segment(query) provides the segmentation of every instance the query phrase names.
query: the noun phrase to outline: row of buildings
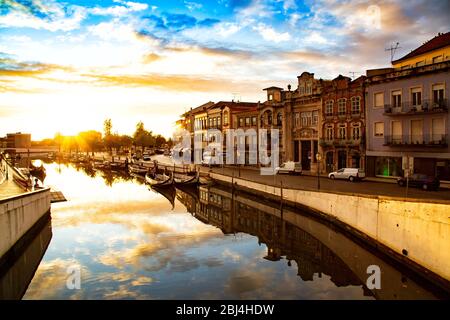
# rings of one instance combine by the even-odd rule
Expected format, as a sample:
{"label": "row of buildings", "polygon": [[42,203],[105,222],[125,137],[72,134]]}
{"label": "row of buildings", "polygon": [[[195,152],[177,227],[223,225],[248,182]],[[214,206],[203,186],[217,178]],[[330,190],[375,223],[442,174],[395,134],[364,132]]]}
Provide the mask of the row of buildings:
{"label": "row of buildings", "polygon": [[[280,129],[280,162],[292,161],[301,162],[303,170],[313,173],[328,172],[346,167],[365,168],[367,176],[402,177],[405,169],[426,174],[438,176],[442,180],[450,180],[449,116],[450,48],[450,32],[437,36],[405,56],[393,62],[391,67],[366,71],[366,75],[353,80],[341,75],[332,80],[316,79],[313,73],[304,72],[298,77],[297,86],[294,90],[290,85],[286,89],[278,87],[265,88],[266,102],[210,102],[186,112],[178,122],[179,127],[189,131],[193,137],[197,135],[206,136],[207,129],[217,129],[225,133],[227,129]],[[317,154],[321,155],[318,162]]]}
{"label": "row of buildings", "polygon": [[8,133],[5,138],[0,137],[0,148],[8,149],[21,148],[30,148],[31,146],[31,134],[21,133],[22,132],[19,132],[15,133]]}

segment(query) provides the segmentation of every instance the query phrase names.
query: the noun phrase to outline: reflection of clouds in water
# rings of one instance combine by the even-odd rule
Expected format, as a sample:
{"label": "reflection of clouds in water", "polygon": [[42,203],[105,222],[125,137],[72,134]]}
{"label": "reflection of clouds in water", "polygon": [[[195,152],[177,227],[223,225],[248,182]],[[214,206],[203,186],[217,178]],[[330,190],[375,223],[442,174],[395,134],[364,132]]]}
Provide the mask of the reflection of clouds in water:
{"label": "reflection of clouds in water", "polygon": [[80,265],[78,261],[74,259],[63,260],[58,258],[50,261],[42,261],[32,280],[24,297],[24,299],[53,299],[56,297],[66,299],[77,299],[82,298],[83,292],[83,279],[86,279],[90,277],[90,271],[85,267],[81,265],[81,290],[71,290],[67,289],[67,280],[70,275],[67,270],[71,267]]}
{"label": "reflection of clouds in water", "polygon": [[236,262],[240,261],[242,257],[238,253],[234,252],[228,248],[222,252],[222,256],[226,259],[230,259],[234,262]]}

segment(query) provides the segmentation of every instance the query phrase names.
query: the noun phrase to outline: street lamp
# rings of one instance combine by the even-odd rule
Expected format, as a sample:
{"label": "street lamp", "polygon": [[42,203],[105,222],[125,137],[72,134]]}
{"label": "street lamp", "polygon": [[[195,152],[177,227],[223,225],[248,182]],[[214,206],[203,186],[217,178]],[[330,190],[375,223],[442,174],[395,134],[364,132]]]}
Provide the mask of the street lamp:
{"label": "street lamp", "polygon": [[317,166],[317,187],[319,191],[320,189],[320,163],[322,159],[322,155],[319,153],[316,154]]}

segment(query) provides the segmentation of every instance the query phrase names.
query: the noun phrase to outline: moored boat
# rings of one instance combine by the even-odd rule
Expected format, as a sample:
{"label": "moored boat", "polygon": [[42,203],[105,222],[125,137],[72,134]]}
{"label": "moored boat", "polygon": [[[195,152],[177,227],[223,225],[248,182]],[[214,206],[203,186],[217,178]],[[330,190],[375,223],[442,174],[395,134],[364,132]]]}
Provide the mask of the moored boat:
{"label": "moored boat", "polygon": [[148,171],[148,169],[147,168],[135,165],[130,165],[128,168],[130,173],[132,173],[140,175],[145,175]]}
{"label": "moored boat", "polygon": [[173,183],[173,178],[174,177],[163,174],[147,174],[145,178],[147,183],[153,187],[160,187],[171,186]]}
{"label": "moored boat", "polygon": [[180,186],[197,185],[199,182],[199,175],[198,173],[194,176],[180,174],[176,174],[174,177],[174,183],[176,186]]}

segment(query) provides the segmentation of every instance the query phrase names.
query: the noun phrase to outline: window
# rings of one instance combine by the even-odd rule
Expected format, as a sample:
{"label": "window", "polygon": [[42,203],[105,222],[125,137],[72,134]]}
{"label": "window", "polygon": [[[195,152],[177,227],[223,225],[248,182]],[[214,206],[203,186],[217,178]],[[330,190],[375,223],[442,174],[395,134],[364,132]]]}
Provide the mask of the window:
{"label": "window", "polygon": [[419,144],[423,143],[423,120],[411,120],[411,143],[415,144]]}
{"label": "window", "polygon": [[343,140],[347,139],[346,138],[346,126],[345,124],[341,124],[339,125],[338,134],[338,139]]}
{"label": "window", "polygon": [[303,127],[309,126],[308,125],[308,113],[304,113],[306,112],[302,113],[301,114],[301,122]]}
{"label": "window", "polygon": [[326,131],[326,140],[330,141],[334,139],[334,130],[333,126],[327,126]]}
{"label": "window", "polygon": [[433,57],[432,62],[433,63],[438,63],[442,61],[443,56],[441,55],[439,56]]}
{"label": "window", "polygon": [[441,105],[444,101],[444,85],[442,84],[436,84],[432,86],[433,94],[433,103]]}
{"label": "window", "polygon": [[436,119],[432,119],[432,141],[435,143],[439,143],[443,141],[445,137],[445,132],[444,119],[442,118],[438,118]]}
{"label": "window", "polygon": [[229,114],[228,112],[224,112],[224,125],[229,125]]}
{"label": "window", "polygon": [[421,61],[420,61],[416,63],[416,67],[420,67],[425,65],[425,61],[423,60]]}
{"label": "window", "polygon": [[377,122],[375,123],[374,124],[374,135],[377,137],[383,137],[384,135],[384,122]]}
{"label": "window", "polygon": [[239,118],[239,125],[240,127],[244,127],[244,118]]}
{"label": "window", "polygon": [[252,126],[257,126],[257,117],[256,116],[252,116]]}
{"label": "window", "polygon": [[345,115],[346,113],[346,99],[339,99],[338,102],[338,114],[341,115]]}
{"label": "window", "polygon": [[328,116],[332,116],[333,114],[333,100],[330,100],[326,102],[325,107],[325,114]]}
{"label": "window", "polygon": [[312,116],[312,125],[315,126],[318,124],[319,118],[319,112],[317,111],[313,111]]}
{"label": "window", "polygon": [[361,112],[361,102],[360,104],[361,98],[359,97],[352,97],[351,100],[352,114],[360,114]]}
{"label": "window", "polygon": [[260,125],[261,127],[264,126],[264,115],[261,115],[260,118]]}
{"label": "window", "polygon": [[296,127],[300,127],[300,113],[296,112],[294,115],[294,126]]}
{"label": "window", "polygon": [[411,96],[412,106],[417,107],[417,106],[421,106],[422,102],[422,95],[421,88],[415,88],[411,89]]}
{"label": "window", "polygon": [[282,126],[282,114],[280,111],[277,115],[277,124],[278,126]]}
{"label": "window", "polygon": [[397,108],[401,107],[402,100],[401,95],[401,91],[399,90],[397,90],[392,92],[392,106],[393,108]]}
{"label": "window", "polygon": [[268,124],[271,125],[272,123],[272,113],[270,112],[268,112]]}
{"label": "window", "polygon": [[269,94],[268,96],[268,100],[271,101],[273,100],[273,94]]}
{"label": "window", "polygon": [[312,84],[308,83],[306,87],[306,94],[312,94]]}
{"label": "window", "polygon": [[352,138],[355,142],[356,141],[360,140],[361,136],[361,128],[359,124],[353,125],[352,128]]}
{"label": "window", "polygon": [[391,127],[392,143],[401,143],[402,141],[402,122],[400,121],[392,121]]}
{"label": "window", "polygon": [[246,117],[245,120],[245,124],[246,126],[250,126],[251,122],[251,121],[250,117]]}
{"label": "window", "polygon": [[375,93],[374,96],[374,108],[383,108],[384,106],[384,93]]}

